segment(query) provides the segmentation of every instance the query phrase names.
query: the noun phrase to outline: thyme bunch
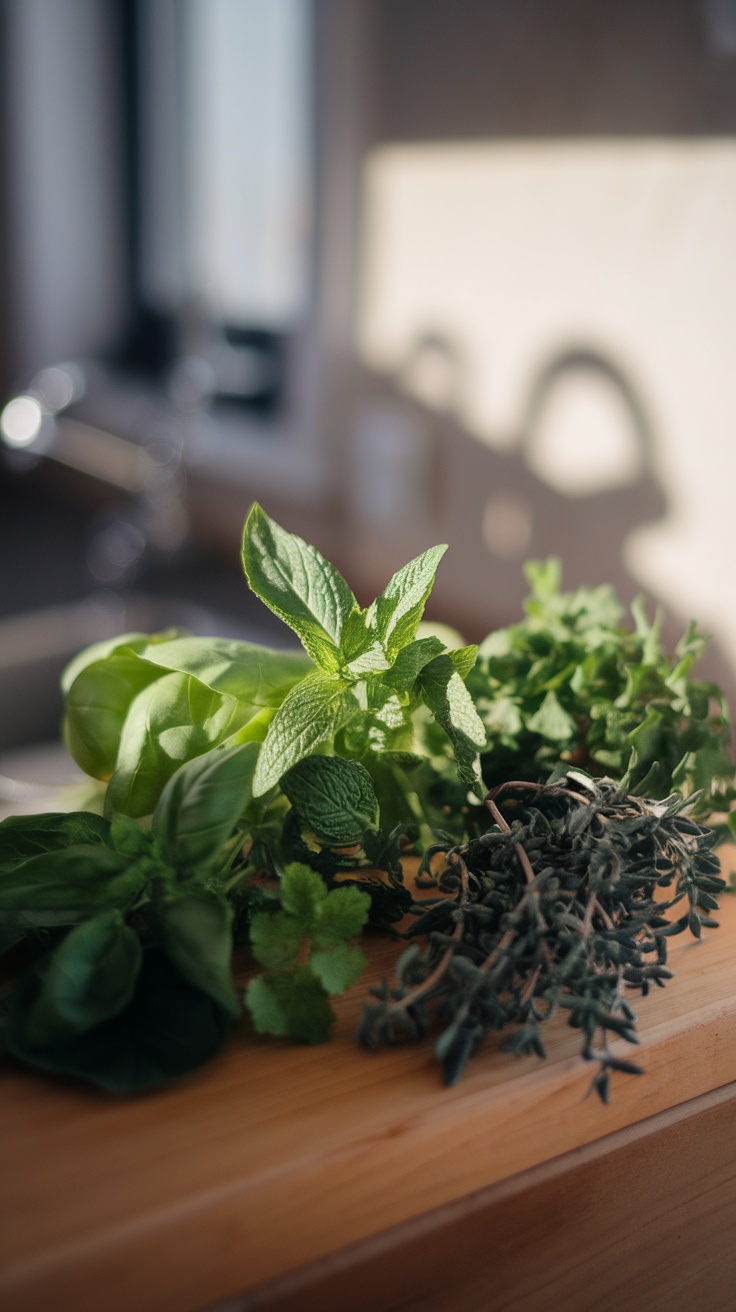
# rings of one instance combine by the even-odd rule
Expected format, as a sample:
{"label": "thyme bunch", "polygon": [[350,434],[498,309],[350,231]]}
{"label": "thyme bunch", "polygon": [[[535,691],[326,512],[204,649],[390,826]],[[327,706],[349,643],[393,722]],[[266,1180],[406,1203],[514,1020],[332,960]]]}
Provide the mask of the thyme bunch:
{"label": "thyme bunch", "polygon": [[[704,925],[713,926],[718,894],[725,885],[712,847],[717,836],[688,817],[688,803],[676,795],[655,803],[630,794],[613,781],[574,771],[548,785],[510,781],[489,792],[485,800],[494,823],[487,832],[464,844],[443,849],[447,860],[435,900],[414,909],[418,917],[406,934],[412,941],[397,963],[395,985],[384,982],[372,991],[377,1001],[366,1006],[358,1037],[369,1048],[425,1036],[436,1023],[441,1030],[435,1049],[447,1084],[455,1083],[489,1030],[511,1029],[501,1046],[512,1053],[546,1055],[540,1029],[559,1010],[569,1013],[569,1023],[581,1031],[583,1059],[599,1063],[592,1087],[607,1102],[610,1071],[641,1074],[641,1067],[611,1052],[610,1036],[636,1044],[636,1017],[626,995],[632,990],[646,996],[652,984],[662,988],[672,973],[667,967],[667,939],[687,929],[698,938]],[[666,914],[676,907],[683,910],[673,919]]]}

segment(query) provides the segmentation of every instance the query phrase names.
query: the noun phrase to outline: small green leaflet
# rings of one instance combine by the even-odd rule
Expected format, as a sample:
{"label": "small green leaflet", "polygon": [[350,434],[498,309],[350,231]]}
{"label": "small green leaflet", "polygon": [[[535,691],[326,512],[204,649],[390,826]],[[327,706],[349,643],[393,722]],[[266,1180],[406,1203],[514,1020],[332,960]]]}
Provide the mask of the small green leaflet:
{"label": "small green leaflet", "polygon": [[327,846],[345,846],[360,841],[368,829],[375,829],[378,824],[378,803],[370,774],[359,763],[332,756],[310,756],[301,761],[282,778],[281,787],[301,821]]}
{"label": "small green leaflet", "polygon": [[250,932],[254,955],[267,969],[266,973],[252,980],[246,993],[246,1004],[257,1030],[317,1043],[329,1038],[335,1020],[327,997],[343,992],[354,983],[366,965],[366,958],[360,949],[347,944],[344,940],[357,936],[365,925],[370,907],[370,895],[354,887],[328,891],[323,879],[307,866],[294,863],[286,868],[280,886],[281,909],[273,913],[261,912],[252,917]]}
{"label": "small green leaflet", "polygon": [[441,559],[447,549],[447,545],[439,545],[429,549],[396,572],[381,595],[373,604],[368,613],[368,622],[375,630],[389,658],[393,661],[401,649],[413,641]]}
{"label": "small green leaflet", "polygon": [[306,677],[290,691],[274,717],[260,751],[253,782],[253,797],[260,797],[279,781],[283,774],[332,736],[359,707],[345,682],[338,678],[317,671]]}
{"label": "small green leaflet", "polygon": [[322,669],[333,673],[343,665],[341,647],[344,628],[349,617],[360,610],[352,591],[340,573],[312,546],[280,527],[255,503],[245,523],[242,553],[244,570],[251,589],[260,599],[297,633],[308,653]]}
{"label": "small green leaflet", "polygon": [[469,692],[455,666],[452,657],[449,653],[436,658],[422,670],[418,680],[426,702],[438,722],[447,734],[452,744],[461,779],[472,787],[482,785],[480,776],[479,751],[485,745],[486,733]]}
{"label": "small green leaflet", "polygon": [[308,966],[301,966],[292,970],[276,971],[256,977],[250,982],[246,994],[246,1003],[257,1032],[298,1039],[313,1044],[325,1043],[330,1037],[334,1026],[335,1017],[329,1002],[327,992],[319,979]]}

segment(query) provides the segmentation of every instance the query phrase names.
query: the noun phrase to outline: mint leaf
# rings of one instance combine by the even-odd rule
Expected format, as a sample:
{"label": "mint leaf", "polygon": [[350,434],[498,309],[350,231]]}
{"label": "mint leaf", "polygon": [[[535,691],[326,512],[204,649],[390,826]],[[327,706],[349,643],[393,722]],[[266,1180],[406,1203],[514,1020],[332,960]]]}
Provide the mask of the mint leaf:
{"label": "mint leaf", "polygon": [[448,653],[460,677],[465,681],[475,665],[478,657],[478,645],[469,645],[462,648],[452,650]]}
{"label": "mint leaf", "polygon": [[431,591],[439,562],[447,549],[447,545],[438,545],[427,550],[394,574],[384,591],[369,610],[369,621],[372,620],[377,634],[391,660],[414,639],[428,597]]}
{"label": "mint leaf", "polygon": [[384,678],[384,682],[400,694],[409,691],[414,684],[418,675],[427,664],[446,650],[441,640],[433,635],[410,642],[399,652],[390,670]]}
{"label": "mint leaf", "polygon": [[345,992],[358,978],[367,965],[367,958],[360,948],[346,944],[341,944],[335,947],[313,952],[310,956],[310,966],[328,994],[334,996]]}
{"label": "mint leaf", "polygon": [[271,912],[259,912],[251,917],[249,932],[254,955],[261,965],[271,968],[285,967],[296,963],[304,934],[300,922],[284,911]]}
{"label": "mint leaf", "polygon": [[331,890],[321,905],[319,919],[313,928],[311,937],[313,945],[322,947],[332,945],[358,936],[362,931],[367,921],[371,905],[371,894],[352,886]]}
{"label": "mint leaf", "polygon": [[366,769],[357,762],[345,760],[339,757],[310,756],[298,763],[282,778],[281,787],[301,821],[309,827],[323,844],[330,846],[346,846],[359,841],[368,829],[375,828],[378,822],[378,803],[371,778]]}
{"label": "mint leaf", "polygon": [[461,779],[472,787],[480,782],[479,752],[486,742],[485,730],[469,692],[457,671],[450,653],[438,657],[421,672],[418,681],[425,701],[438,723],[446,733],[452,745]]}
{"label": "mint leaf", "polygon": [[312,546],[280,527],[255,503],[245,524],[242,553],[244,570],[251,589],[263,602],[297,633],[308,653],[321,668],[329,672],[337,671],[342,664],[341,643],[344,627],[349,617],[360,609],[350,588],[340,573]]}
{"label": "mint leaf", "polygon": [[314,1044],[325,1042],[330,1038],[335,1019],[324,988],[319,980],[307,965],[289,971],[273,972],[256,977],[249,985],[246,994],[246,1004],[258,1032],[296,1038]]}
{"label": "mint leaf", "polygon": [[291,690],[272,720],[260,751],[253,783],[253,797],[260,797],[279,781],[283,774],[303,758],[311,754],[317,746],[332,736],[351,714],[358,710],[357,703],[342,680],[318,671],[307,676]]}
{"label": "mint leaf", "polygon": [[234,1017],[240,1014],[241,1007],[232,983],[232,911],[226,902],[214,894],[203,890],[164,903],[159,911],[163,946],[168,958],[187,982],[212,998]]}

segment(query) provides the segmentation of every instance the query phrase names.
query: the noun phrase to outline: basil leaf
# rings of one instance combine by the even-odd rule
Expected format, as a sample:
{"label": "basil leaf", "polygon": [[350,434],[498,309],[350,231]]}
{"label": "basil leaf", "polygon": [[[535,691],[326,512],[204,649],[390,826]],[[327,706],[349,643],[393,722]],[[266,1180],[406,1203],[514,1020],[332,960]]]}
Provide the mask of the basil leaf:
{"label": "basil leaf", "polygon": [[131,1000],[142,959],[141,945],[136,933],[126,925],[119,911],[108,911],[75,927],[39,969],[40,990],[26,1017],[25,1038],[30,1045],[41,1045],[82,1033],[118,1014]]}
{"label": "basil leaf", "polygon": [[24,939],[28,932],[28,927],[22,924],[19,917],[0,914],[0,958]]}
{"label": "basil leaf", "polygon": [[72,913],[73,920],[79,912],[91,914],[102,908],[113,906],[124,908],[131,905],[143,885],[143,874],[126,857],[107,848],[84,845],[76,845],[28,858],[11,871],[0,874],[0,911],[28,913],[45,912]]}
{"label": "basil leaf", "polygon": [[283,774],[332,736],[345,721],[358,710],[358,704],[343,681],[319,672],[307,676],[291,690],[274,717],[260,751],[253,784],[253,795],[258,798],[279,781]]}
{"label": "basil leaf", "polygon": [[135,632],[131,632],[100,641],[89,645],[74,657],[61,674],[61,690],[66,696],[79,675],[92,664],[105,661],[114,654],[126,650],[130,650],[137,654],[152,641],[150,635]]}
{"label": "basil leaf", "polygon": [[369,619],[373,621],[376,632],[390,658],[394,659],[398,652],[414,639],[427,600],[432,588],[439,562],[447,549],[447,545],[438,545],[427,550],[394,574],[383,593],[373,604],[369,611]]}
{"label": "basil leaf", "polygon": [[278,707],[291,687],[310,671],[312,665],[305,653],[276,651],[256,644],[231,639],[188,636],[144,647],[144,658],[171,671],[192,675],[212,690],[234,696],[254,707]]}
{"label": "basil leaf", "polygon": [[166,861],[180,871],[207,871],[216,861],[223,845],[231,835],[239,819],[252,800],[253,776],[259,751],[258,743],[248,743],[241,746],[210,752],[181,766],[165,786],[153,815],[152,832]]}
{"label": "basil leaf", "polygon": [[194,986],[213,999],[234,1016],[240,1015],[242,1008],[232,982],[232,955],[233,945],[232,928],[233,912],[226,902],[212,893],[201,891],[166,902],[161,906],[160,915],[163,947],[169,959],[187,982]]}
{"label": "basil leaf", "polygon": [[122,1012],[83,1034],[39,1046],[30,1043],[26,1031],[27,1018],[40,993],[41,981],[36,970],[28,972],[11,992],[8,1004],[7,1042],[10,1051],[19,1059],[39,1068],[81,1077],[115,1094],[133,1093],[162,1084],[186,1073],[209,1061],[220,1049],[232,1024],[229,1013],[209,996],[187,983],[159,948],[146,950],[132,999]]}
{"label": "basil leaf", "polygon": [[242,553],[244,570],[251,589],[262,601],[296,632],[308,653],[321,668],[329,672],[336,672],[342,664],[341,641],[345,624],[349,617],[360,610],[353,594],[343,577],[315,548],[279,526],[255,503],[245,524]]}
{"label": "basil leaf", "polygon": [[182,763],[203,754],[219,744],[250,718],[250,709],[233,698],[212,691],[190,675],[169,672],[139,693],[131,705],[122,731],[116,766],[107,791],[107,808],[135,817],[152,813],[165,785]]}
{"label": "basil leaf", "polygon": [[131,650],[123,649],[102,660],[90,664],[75,678],[68,691],[65,710],[64,735],[67,747],[76,762],[86,773],[103,780],[109,779],[115,768],[123,728],[131,705],[140,693],[161,676],[160,668],[142,659]]}
{"label": "basil leaf", "polygon": [[281,787],[302,822],[310,828],[321,842],[329,846],[344,846],[359,841],[368,829],[375,828],[378,823],[378,803],[370,775],[361,764],[338,757],[310,756],[298,763],[282,778]]}
{"label": "basil leaf", "polygon": [[331,1034],[335,1019],[324,988],[308,965],[289,970],[269,972],[252,980],[246,992],[246,1004],[258,1032],[291,1037],[315,1044],[327,1041]]}
{"label": "basil leaf", "polygon": [[486,744],[485,730],[469,692],[457,671],[449,653],[435,658],[419,675],[418,683],[425,701],[435,718],[447,735],[452,745],[461,779],[472,787],[480,782],[479,750]]}
{"label": "basil leaf", "polygon": [[55,851],[72,845],[112,846],[109,822],[93,813],[84,811],[63,813],[43,813],[27,816],[11,816],[0,823],[0,875],[13,870],[21,863],[32,857]]}

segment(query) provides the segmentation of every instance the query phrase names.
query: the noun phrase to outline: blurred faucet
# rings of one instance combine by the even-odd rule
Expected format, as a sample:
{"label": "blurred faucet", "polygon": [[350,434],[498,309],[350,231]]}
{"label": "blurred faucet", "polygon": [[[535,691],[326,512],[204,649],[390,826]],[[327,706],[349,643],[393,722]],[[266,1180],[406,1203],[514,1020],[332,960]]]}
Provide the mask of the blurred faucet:
{"label": "blurred faucet", "polygon": [[185,416],[205,404],[209,394],[203,379],[191,380],[188,390],[180,377],[170,390],[178,420],[164,424],[159,420],[143,425],[144,435],[133,441],[80,419],[73,409],[87,392],[87,373],[78,363],[64,363],[42,369],[33,379],[28,390],[11,398],[0,414],[0,442],[8,459],[16,468],[27,469],[46,458],[96,479],[124,494],[126,501],[97,520],[88,546],[87,565],[96,582],[109,586],[129,585],[135,579],[148,555],[173,557],[183,549],[190,529],[184,500],[185,480],[183,449],[186,430]]}

